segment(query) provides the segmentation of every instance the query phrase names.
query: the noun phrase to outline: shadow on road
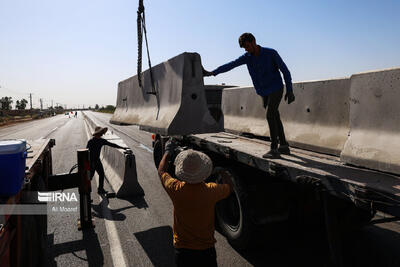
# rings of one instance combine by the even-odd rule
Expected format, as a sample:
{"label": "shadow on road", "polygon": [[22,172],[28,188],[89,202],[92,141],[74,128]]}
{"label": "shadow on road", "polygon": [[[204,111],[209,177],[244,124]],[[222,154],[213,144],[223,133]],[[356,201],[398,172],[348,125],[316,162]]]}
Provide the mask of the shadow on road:
{"label": "shadow on road", "polygon": [[[301,227],[296,230],[292,229],[288,233],[276,232],[271,235],[271,231],[259,234],[260,243],[247,250],[235,250],[253,266],[313,266],[317,267],[330,266],[328,262],[329,253],[324,231],[320,229],[305,228]],[[400,256],[399,252],[400,242],[400,225],[392,223],[381,225],[370,225],[356,231],[347,233],[343,241],[343,246],[344,266],[355,267],[385,267],[400,266]]]}
{"label": "shadow on road", "polygon": [[[108,198],[102,198],[102,201],[98,204],[92,204],[92,209],[93,211],[92,216],[99,218],[104,218],[108,220],[115,221],[122,221],[126,219],[126,216],[120,212],[128,209],[135,208],[141,209],[144,208],[148,208],[148,205],[143,196],[139,196],[141,197],[130,197],[120,198],[127,201],[131,204],[133,204],[131,206],[121,207],[123,208],[112,209],[108,207],[109,202]],[[104,206],[105,207],[111,212],[108,214],[103,214],[102,210]]]}
{"label": "shadow on road", "polygon": [[383,267],[400,266],[400,257],[399,253],[400,243],[400,233],[397,231],[400,229],[400,225],[393,223],[389,223],[381,225],[372,225],[355,232],[345,240],[344,239],[345,258],[349,266],[363,266],[361,267],[378,266]]}
{"label": "shadow on road", "polygon": [[[83,239],[59,244],[54,244],[54,234],[47,235],[48,245],[48,266],[57,266],[57,262],[55,258],[61,255],[72,253],[76,257],[83,261],[87,262],[87,266],[91,266],[95,267],[104,265],[104,258],[103,254],[98,238],[98,236],[94,230],[95,229],[89,229],[82,231]],[[86,258],[82,258],[74,253],[82,250],[86,250]]]}
{"label": "shadow on road", "polygon": [[175,266],[174,261],[174,250],[172,238],[173,235],[171,226],[163,226],[161,227],[153,228],[146,231],[134,233],[135,236],[145,251],[154,266]]}
{"label": "shadow on road", "polygon": [[134,207],[140,209],[144,208],[145,209],[149,207],[145,199],[144,200],[144,196],[135,196],[131,197],[121,197],[118,199],[122,199],[127,201],[131,203],[133,208]]}
{"label": "shadow on road", "polygon": [[[101,202],[98,204],[92,204],[92,210],[95,212],[92,212],[92,216],[95,217],[102,219],[106,219],[112,221],[122,221],[126,219],[126,216],[120,212],[127,209],[132,208],[135,206],[131,206],[117,209],[111,209],[108,207],[108,203],[109,203],[107,198],[103,198]],[[104,214],[103,212],[103,207],[105,207],[111,212]]]}
{"label": "shadow on road", "polygon": [[286,232],[281,229],[263,229],[258,234],[258,239],[255,244],[248,249],[242,250],[234,249],[253,266],[300,266],[319,267],[328,266],[325,264],[327,255],[326,246],[326,242],[324,239],[324,234],[318,229],[301,229],[286,231]]}

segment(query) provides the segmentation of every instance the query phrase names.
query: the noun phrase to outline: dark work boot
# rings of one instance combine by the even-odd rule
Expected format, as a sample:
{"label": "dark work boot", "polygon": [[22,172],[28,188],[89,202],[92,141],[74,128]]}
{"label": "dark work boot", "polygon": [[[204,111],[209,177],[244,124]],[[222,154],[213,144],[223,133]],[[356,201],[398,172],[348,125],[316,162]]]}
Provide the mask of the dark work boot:
{"label": "dark work boot", "polygon": [[280,151],[279,153],[278,149],[272,149],[266,153],[261,157],[265,158],[280,158]]}
{"label": "dark work boot", "polygon": [[281,154],[290,155],[290,150],[289,145],[280,145],[278,149],[278,150]]}

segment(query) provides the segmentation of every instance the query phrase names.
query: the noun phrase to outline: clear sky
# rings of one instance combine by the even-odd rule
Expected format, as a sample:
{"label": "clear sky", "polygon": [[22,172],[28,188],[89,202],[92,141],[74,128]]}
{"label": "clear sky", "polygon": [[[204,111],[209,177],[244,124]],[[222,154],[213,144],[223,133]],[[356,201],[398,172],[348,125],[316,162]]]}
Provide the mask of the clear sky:
{"label": "clear sky", "polygon": [[[201,55],[204,69],[211,70],[244,54],[243,49],[239,48],[237,39],[242,32],[252,32],[260,45],[276,49],[288,66],[294,81],[316,80],[347,76],[359,72],[400,66],[400,1],[396,0],[298,1],[286,1],[250,0],[246,1],[226,0],[144,0],[151,59],[153,66],[183,52],[197,52]],[[39,108],[39,98],[44,98],[44,106],[60,103],[69,107],[116,104],[117,82],[136,74],[137,54],[137,33],[136,22],[137,0],[0,0],[0,97],[11,96],[16,100],[29,97],[28,93],[33,93],[33,105]],[[242,66],[230,72],[205,80],[206,84],[223,83],[237,85],[252,85],[246,68]],[[146,57],[143,61],[143,70],[148,68]]]}

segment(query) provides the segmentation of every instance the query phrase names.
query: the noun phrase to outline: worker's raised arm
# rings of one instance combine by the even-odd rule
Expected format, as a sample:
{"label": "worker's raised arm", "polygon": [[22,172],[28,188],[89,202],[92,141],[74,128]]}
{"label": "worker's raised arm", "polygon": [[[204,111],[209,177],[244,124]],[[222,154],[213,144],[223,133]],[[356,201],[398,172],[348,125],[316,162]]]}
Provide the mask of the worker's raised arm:
{"label": "worker's raised arm", "polygon": [[168,161],[170,156],[168,152],[166,154],[165,152],[159,164],[158,169],[158,174],[161,179],[162,177],[162,175],[167,172],[169,166],[169,162]]}
{"label": "worker's raised arm", "polygon": [[211,72],[214,76],[218,75],[218,74],[226,72],[232,70],[232,69],[244,64],[246,64],[246,53],[235,60],[221,66]]}
{"label": "worker's raised arm", "polygon": [[169,159],[172,154],[173,154],[176,147],[174,142],[171,139],[167,141],[165,147],[165,151],[160,163],[158,167],[158,173],[161,179],[162,179],[163,174],[167,172],[169,165]]}
{"label": "worker's raised arm", "polygon": [[122,149],[123,149],[125,150],[130,148],[126,147],[122,147],[114,143],[108,141],[104,139],[103,138],[104,142],[105,140],[104,145],[107,145],[111,147]]}
{"label": "worker's raised arm", "polygon": [[225,171],[221,172],[221,180],[223,184],[227,184],[229,187],[230,188],[230,192],[234,192],[233,191],[234,186],[232,181],[230,177],[229,178],[229,174]]}

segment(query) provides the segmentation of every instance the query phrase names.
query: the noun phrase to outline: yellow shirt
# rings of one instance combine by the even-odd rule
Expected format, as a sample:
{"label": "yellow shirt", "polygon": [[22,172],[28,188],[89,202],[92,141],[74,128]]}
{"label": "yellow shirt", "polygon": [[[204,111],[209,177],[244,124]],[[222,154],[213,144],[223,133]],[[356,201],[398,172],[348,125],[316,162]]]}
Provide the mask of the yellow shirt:
{"label": "yellow shirt", "polygon": [[216,241],[214,237],[214,212],[215,204],[220,200],[229,196],[230,192],[230,187],[226,184],[206,183],[190,184],[171,177],[168,173],[164,173],[161,178],[163,184],[174,205],[173,243],[175,248],[183,248],[201,250],[213,247]]}

